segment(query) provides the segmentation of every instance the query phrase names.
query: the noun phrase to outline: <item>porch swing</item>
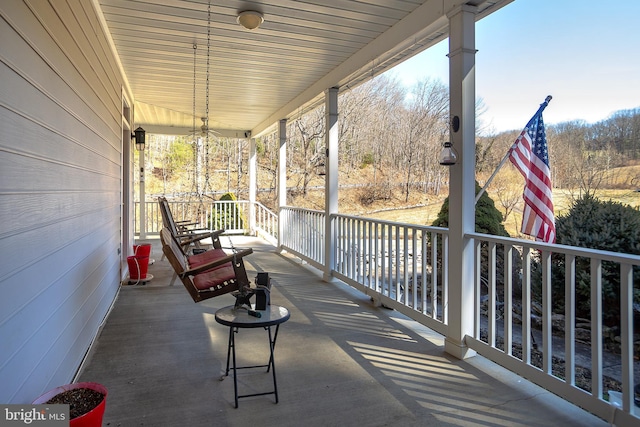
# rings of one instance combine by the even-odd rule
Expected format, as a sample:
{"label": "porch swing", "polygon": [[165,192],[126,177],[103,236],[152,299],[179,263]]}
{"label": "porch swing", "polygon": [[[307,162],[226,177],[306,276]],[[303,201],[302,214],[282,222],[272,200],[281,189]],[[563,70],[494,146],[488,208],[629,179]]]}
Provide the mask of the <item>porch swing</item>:
{"label": "porch swing", "polygon": [[241,250],[228,254],[221,248],[214,248],[199,254],[187,256],[182,252],[180,245],[166,227],[161,230],[161,240],[164,254],[194,301],[198,302],[231,292],[249,288],[250,284],[244,264],[243,257],[254,252],[251,248]]}
{"label": "porch swing", "polygon": [[[178,276],[194,301],[198,302],[231,292],[238,291],[242,294],[251,287],[244,264],[243,257],[254,252],[251,248],[238,250],[231,244],[232,253],[229,254],[222,248],[219,237],[225,230],[219,230],[207,233],[212,239],[212,249],[189,255],[187,249],[196,237],[192,236],[181,237],[175,230],[165,225],[160,234],[163,251],[175,273],[171,285]],[[203,199],[209,186],[208,158],[209,142],[209,81],[210,35],[211,15],[209,2],[208,10],[206,86],[206,114],[203,120],[202,130],[205,134],[205,179],[204,188],[200,188],[197,163],[198,149],[196,144],[194,151],[194,188],[199,199],[199,204],[197,209],[198,221],[204,212],[206,218],[206,211]],[[193,105],[193,134],[196,142],[198,137],[195,133],[196,59],[197,46],[194,42],[194,82]],[[163,218],[167,215],[167,223],[171,225],[171,213],[165,199],[160,201]]]}

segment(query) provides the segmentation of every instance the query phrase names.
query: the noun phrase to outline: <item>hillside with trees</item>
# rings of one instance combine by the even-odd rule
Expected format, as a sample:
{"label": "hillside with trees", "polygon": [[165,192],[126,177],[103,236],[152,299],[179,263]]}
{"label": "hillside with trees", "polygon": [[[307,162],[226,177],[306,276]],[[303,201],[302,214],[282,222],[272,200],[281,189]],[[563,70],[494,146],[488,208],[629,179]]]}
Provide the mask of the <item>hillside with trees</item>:
{"label": "hillside with trees", "polygon": [[[448,169],[438,164],[438,155],[442,145],[449,137],[448,89],[441,81],[425,79],[408,89],[393,78],[382,76],[355,88],[343,90],[339,98],[340,151],[339,156],[340,212],[370,216],[387,216],[425,225],[433,222],[448,191]],[[640,187],[640,109],[619,111],[605,120],[592,124],[576,121],[547,126],[556,213],[561,214],[582,194],[588,193],[638,207],[640,194],[633,192]],[[149,198],[161,194],[177,198],[199,198],[198,194],[207,194],[212,198],[231,191],[239,199],[247,199],[248,178],[247,173],[248,145],[247,140],[211,137],[197,139],[190,136],[174,137],[151,135],[146,170],[152,173],[147,177],[146,191]],[[324,105],[287,122],[287,182],[289,204],[314,209],[323,209],[324,171]],[[477,102],[476,179],[483,185],[522,129],[488,135],[482,118],[484,107],[481,100]],[[512,236],[517,232],[522,201],[522,179],[508,162],[487,190],[502,214],[505,226]],[[278,141],[276,133],[257,139],[259,202],[275,209]]]}

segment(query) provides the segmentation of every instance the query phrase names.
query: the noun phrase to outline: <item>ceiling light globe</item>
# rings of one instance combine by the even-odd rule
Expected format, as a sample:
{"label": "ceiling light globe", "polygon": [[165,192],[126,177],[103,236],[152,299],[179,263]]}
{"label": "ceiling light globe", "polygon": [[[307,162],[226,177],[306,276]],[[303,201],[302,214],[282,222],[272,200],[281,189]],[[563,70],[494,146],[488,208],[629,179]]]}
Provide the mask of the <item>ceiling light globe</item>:
{"label": "ceiling light globe", "polygon": [[243,11],[238,14],[237,18],[237,22],[245,28],[251,30],[257,29],[264,21],[264,17],[262,13],[255,11]]}

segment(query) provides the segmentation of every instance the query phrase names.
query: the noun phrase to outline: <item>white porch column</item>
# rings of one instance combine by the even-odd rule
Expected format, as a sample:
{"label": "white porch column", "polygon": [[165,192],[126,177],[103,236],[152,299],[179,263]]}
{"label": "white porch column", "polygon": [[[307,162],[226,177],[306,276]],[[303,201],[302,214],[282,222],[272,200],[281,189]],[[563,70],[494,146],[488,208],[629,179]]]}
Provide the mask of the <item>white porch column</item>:
{"label": "white porch column", "polygon": [[445,340],[445,351],[460,359],[475,356],[475,352],[467,347],[464,336],[473,334],[474,308],[474,259],[473,242],[463,234],[475,231],[475,52],[475,21],[476,7],[463,5],[451,10],[447,15],[450,21],[449,52],[450,82],[450,137],[458,156],[457,164],[450,167],[449,212],[449,313],[448,318],[449,324],[448,335]]}
{"label": "white porch column", "polygon": [[331,87],[325,93],[325,141],[326,153],[325,166],[326,170],[325,181],[325,240],[324,245],[325,251],[325,261],[323,278],[328,281],[331,280],[331,271],[334,267],[335,259],[334,247],[335,247],[333,224],[331,220],[331,214],[338,213],[338,154],[339,140],[338,123],[338,87]]}
{"label": "white porch column", "polygon": [[139,198],[140,196],[139,213],[140,220],[139,229],[139,239],[146,239],[146,210],[145,201],[146,197],[145,192],[145,174],[144,169],[145,161],[144,150],[139,150],[139,169],[140,173],[139,180]]}
{"label": "white porch column", "polygon": [[278,133],[279,139],[278,164],[278,188],[277,192],[278,196],[278,247],[281,247],[282,243],[282,238],[284,230],[284,222],[282,219],[281,208],[287,205],[287,193],[286,170],[286,141],[287,137],[286,132],[287,119],[283,119],[279,121]]}
{"label": "white porch column", "polygon": [[256,142],[255,138],[250,138],[249,143],[249,215],[249,229],[251,235],[256,235],[256,205],[255,207],[257,190],[257,157]]}

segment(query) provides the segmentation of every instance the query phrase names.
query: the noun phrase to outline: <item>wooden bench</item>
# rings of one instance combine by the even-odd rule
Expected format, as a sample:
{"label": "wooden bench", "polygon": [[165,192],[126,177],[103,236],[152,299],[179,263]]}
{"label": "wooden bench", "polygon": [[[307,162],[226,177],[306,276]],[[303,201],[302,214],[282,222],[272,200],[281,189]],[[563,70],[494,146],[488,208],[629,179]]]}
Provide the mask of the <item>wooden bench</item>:
{"label": "wooden bench", "polygon": [[163,226],[167,228],[180,244],[184,248],[182,252],[187,252],[187,248],[193,245],[197,248],[210,245],[216,247],[215,243],[224,230],[211,231],[201,228],[192,228],[198,223],[187,220],[183,221],[175,221],[167,200],[165,197],[158,197],[159,208],[162,216]]}

